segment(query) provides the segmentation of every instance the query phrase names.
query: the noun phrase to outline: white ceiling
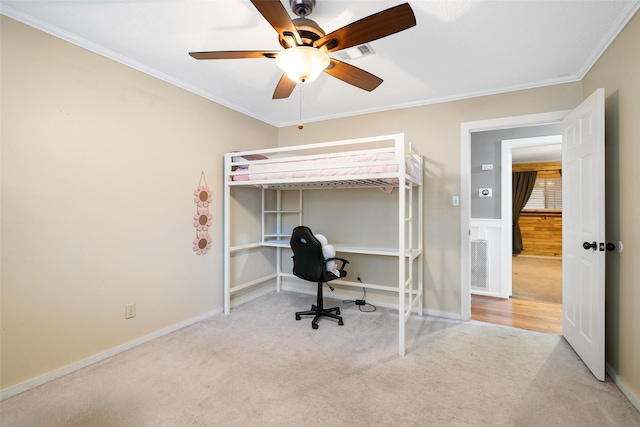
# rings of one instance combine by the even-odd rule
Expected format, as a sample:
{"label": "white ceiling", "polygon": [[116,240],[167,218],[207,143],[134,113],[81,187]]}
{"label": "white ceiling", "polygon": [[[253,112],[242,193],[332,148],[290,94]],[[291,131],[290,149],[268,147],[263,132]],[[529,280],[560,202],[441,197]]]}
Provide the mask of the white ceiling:
{"label": "white ceiling", "polygon": [[[640,0],[548,1],[521,0],[487,1],[450,0],[446,1],[409,1],[416,16],[417,26],[371,43],[376,55],[352,60],[352,65],[373,73],[385,81],[372,92],[363,91],[323,73],[317,80],[303,86],[302,94],[297,88],[287,100],[271,100],[273,91],[282,73],[271,59],[254,59],[198,61],[187,55],[191,51],[226,50],[281,50],[276,33],[248,0],[183,0],[179,1],[73,0],[18,1],[2,0],[0,12],[6,15],[275,126],[282,126],[305,122],[432,103],[580,80],[640,6]],[[315,11],[310,16],[328,33],[352,22],[403,2],[383,0],[317,0]],[[289,12],[289,0],[281,0]]]}
{"label": "white ceiling", "polygon": [[519,163],[555,162],[562,161],[562,144],[558,144],[540,145],[536,146],[516,147],[512,147],[512,163],[516,164]]}

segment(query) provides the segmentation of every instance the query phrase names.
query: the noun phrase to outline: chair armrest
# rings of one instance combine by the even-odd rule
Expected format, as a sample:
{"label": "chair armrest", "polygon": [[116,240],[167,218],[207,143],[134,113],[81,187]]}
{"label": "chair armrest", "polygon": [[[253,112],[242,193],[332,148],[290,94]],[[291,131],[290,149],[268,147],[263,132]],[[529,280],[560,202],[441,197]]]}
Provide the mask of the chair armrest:
{"label": "chair armrest", "polygon": [[345,259],[337,257],[332,257],[334,258],[329,258],[325,259],[325,263],[327,261],[339,261],[343,264],[338,268],[338,270],[343,271],[346,264],[350,264],[348,263],[350,262]]}

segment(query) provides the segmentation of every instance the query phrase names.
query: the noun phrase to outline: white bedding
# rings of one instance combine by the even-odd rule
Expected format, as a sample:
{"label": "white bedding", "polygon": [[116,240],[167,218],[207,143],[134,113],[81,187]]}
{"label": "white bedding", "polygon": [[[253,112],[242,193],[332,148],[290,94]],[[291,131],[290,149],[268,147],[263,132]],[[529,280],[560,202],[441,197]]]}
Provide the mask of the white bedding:
{"label": "white bedding", "polygon": [[[389,173],[398,172],[398,165],[393,161],[395,157],[393,153],[387,152],[370,152],[368,153],[324,158],[305,160],[288,161],[269,163],[253,163],[246,169],[249,173],[243,175],[241,169],[236,170],[239,174],[233,176],[235,181],[257,181],[291,179],[315,177],[340,177]],[[407,157],[406,170],[408,174],[414,176],[419,173],[413,163]]]}

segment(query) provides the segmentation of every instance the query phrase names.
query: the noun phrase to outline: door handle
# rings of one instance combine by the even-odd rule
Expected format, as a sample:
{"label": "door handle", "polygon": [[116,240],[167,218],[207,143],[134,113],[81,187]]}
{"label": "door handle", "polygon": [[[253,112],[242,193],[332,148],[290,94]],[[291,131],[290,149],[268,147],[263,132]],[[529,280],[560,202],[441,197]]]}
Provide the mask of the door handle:
{"label": "door handle", "polygon": [[595,241],[590,243],[588,242],[584,242],[583,244],[583,248],[586,250],[592,249],[595,251],[597,247],[597,243]]}

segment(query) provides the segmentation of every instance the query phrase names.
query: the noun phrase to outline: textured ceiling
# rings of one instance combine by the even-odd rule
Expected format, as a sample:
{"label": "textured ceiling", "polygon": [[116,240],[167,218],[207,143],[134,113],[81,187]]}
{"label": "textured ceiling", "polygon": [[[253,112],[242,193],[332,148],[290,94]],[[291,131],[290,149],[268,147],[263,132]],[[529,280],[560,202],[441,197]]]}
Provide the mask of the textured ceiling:
{"label": "textured ceiling", "polygon": [[[272,100],[271,96],[282,73],[271,59],[196,61],[187,54],[191,51],[226,50],[281,50],[276,33],[248,0],[112,1],[1,1],[1,12],[6,15],[275,126],[297,124],[300,118],[306,122],[431,103],[580,80],[640,6],[640,0],[548,1],[410,1],[416,17],[417,26],[371,43],[375,55],[352,60],[351,64],[376,75],[385,81],[371,93],[351,86],[324,73],[314,82],[298,86],[287,100]],[[401,3],[397,1],[317,0],[316,8],[310,16],[328,33],[354,21]],[[281,0],[289,12],[288,0]]]}

